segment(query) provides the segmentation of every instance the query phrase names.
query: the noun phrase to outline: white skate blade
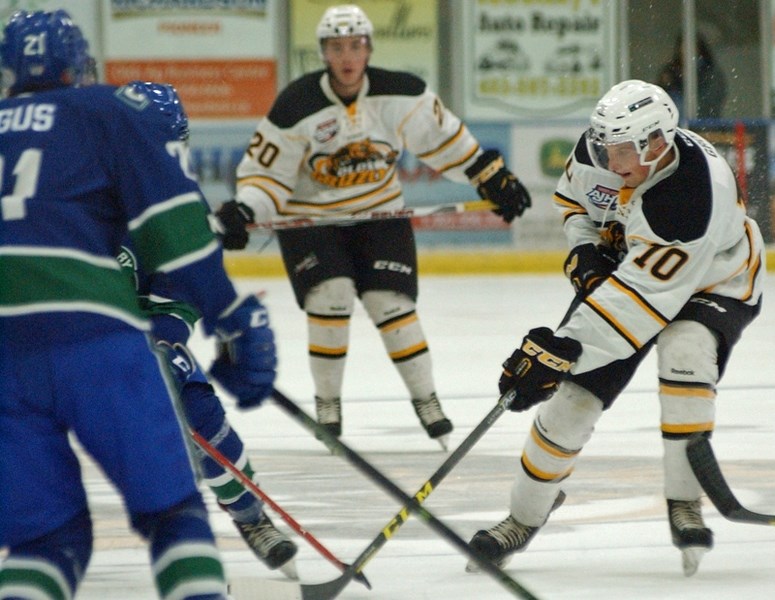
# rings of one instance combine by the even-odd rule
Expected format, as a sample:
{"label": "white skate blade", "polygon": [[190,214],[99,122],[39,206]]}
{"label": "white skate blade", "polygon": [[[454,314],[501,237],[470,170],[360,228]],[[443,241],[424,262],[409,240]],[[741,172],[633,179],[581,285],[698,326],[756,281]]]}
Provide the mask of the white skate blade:
{"label": "white skate blade", "polygon": [[292,558],[278,568],[283,574],[290,579],[294,580],[298,580],[299,578],[295,562],[295,558]]}
{"label": "white skate blade", "polygon": [[235,600],[264,600],[268,599],[277,600],[303,600],[302,590],[300,584],[286,581],[261,579],[256,577],[240,577],[230,580],[228,586],[229,594],[229,598]]}
{"label": "white skate blade", "polygon": [[700,562],[703,556],[708,550],[708,548],[697,546],[684,548],[682,551],[682,564],[683,572],[686,577],[691,577],[697,572]]}
{"label": "white skate blade", "polygon": [[[465,571],[469,573],[480,573],[481,569],[476,561],[470,558],[466,565]],[[504,568],[510,562],[514,555],[508,555],[500,561],[495,561],[492,563],[499,568]]]}
{"label": "white skate blade", "polygon": [[448,451],[448,444],[450,435],[446,434],[434,439],[436,439],[436,440],[441,446],[444,451]]}

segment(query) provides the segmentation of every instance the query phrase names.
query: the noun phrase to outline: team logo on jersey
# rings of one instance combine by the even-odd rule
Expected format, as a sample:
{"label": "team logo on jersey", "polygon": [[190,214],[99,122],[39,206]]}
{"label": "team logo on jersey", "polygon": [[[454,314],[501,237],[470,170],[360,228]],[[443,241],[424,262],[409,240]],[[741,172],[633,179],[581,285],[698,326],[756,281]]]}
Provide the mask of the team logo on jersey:
{"label": "team logo on jersey", "polygon": [[600,184],[596,184],[586,195],[592,204],[598,208],[609,210],[615,210],[617,206],[617,198],[619,193],[618,189],[609,188]]}
{"label": "team logo on jersey", "polygon": [[333,118],[319,124],[316,128],[313,136],[316,141],[320,143],[325,143],[334,138],[339,133],[339,125],[337,119]]}
{"label": "team logo on jersey", "polygon": [[332,154],[315,154],[310,160],[310,167],[312,171],[312,178],[324,185],[331,187],[340,188],[373,183],[384,180],[394,169],[398,156],[398,151],[393,148],[388,143],[366,139],[348,144]]}

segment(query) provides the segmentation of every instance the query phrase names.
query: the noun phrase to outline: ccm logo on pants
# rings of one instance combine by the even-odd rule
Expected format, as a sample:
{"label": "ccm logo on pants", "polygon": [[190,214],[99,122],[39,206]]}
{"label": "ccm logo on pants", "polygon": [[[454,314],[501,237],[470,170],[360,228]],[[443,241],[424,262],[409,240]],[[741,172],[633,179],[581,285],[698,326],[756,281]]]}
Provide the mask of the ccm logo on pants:
{"label": "ccm logo on pants", "polygon": [[402,273],[407,274],[412,274],[412,268],[405,264],[393,261],[379,260],[374,262],[373,268],[376,270],[384,270]]}

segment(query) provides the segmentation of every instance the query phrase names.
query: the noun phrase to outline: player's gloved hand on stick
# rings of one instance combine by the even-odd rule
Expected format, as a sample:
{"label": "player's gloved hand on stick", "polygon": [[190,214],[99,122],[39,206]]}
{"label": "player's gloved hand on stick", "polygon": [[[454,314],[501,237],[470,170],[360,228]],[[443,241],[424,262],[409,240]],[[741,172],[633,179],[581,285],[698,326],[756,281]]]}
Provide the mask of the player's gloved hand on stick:
{"label": "player's gloved hand on stick", "polygon": [[566,378],[572,366],[581,354],[582,346],[578,341],[570,338],[561,338],[554,336],[552,330],[546,327],[533,329],[523,339],[522,345],[503,363],[503,372],[499,381],[499,389],[502,395],[512,389],[516,390],[516,395],[508,409],[515,411],[523,411],[538,403],[546,400],[554,394],[562,380]]}
{"label": "player's gloved hand on stick", "polygon": [[218,354],[209,372],[224,388],[236,397],[238,406],[243,409],[257,406],[272,393],[276,375],[277,359],[273,332],[269,324],[268,312],[255,296],[248,296],[222,316],[216,324],[215,332],[219,340]]}
{"label": "player's gloved hand on stick", "polygon": [[232,250],[244,249],[249,241],[249,234],[247,230],[247,225],[254,223],[254,213],[252,209],[244,203],[233,200],[229,200],[221,205],[221,207],[215,213],[219,220],[222,227],[220,232],[222,243],[225,249]]}
{"label": "player's gloved hand on stick", "polygon": [[589,294],[605,280],[618,267],[618,261],[612,250],[606,247],[589,243],[574,247],[570,252],[564,263],[564,271],[577,293],[585,295]]}
{"label": "player's gloved hand on stick", "polygon": [[510,170],[506,168],[502,155],[497,150],[487,150],[477,158],[474,164],[466,169],[465,173],[476,188],[481,198],[489,200],[498,206],[492,211],[501,217],[507,223],[511,223],[515,217],[522,215],[525,210],[531,206],[531,199],[527,190]]}
{"label": "player's gloved hand on stick", "polygon": [[185,384],[197,370],[197,363],[188,348],[179,342],[171,343],[165,340],[160,340],[155,343],[165,355],[171,373],[177,381],[179,388],[182,389]]}

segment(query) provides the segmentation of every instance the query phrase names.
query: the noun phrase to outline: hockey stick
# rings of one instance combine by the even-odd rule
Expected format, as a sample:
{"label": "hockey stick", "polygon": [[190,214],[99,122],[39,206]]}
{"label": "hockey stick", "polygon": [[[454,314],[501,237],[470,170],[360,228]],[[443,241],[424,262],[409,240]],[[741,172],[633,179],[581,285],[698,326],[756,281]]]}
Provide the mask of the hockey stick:
{"label": "hockey stick", "polygon": [[420,217],[441,214],[449,214],[491,210],[498,207],[488,200],[476,200],[463,202],[416,207],[405,207],[391,211],[372,211],[359,213],[308,215],[293,215],[276,217],[269,221],[246,225],[249,230],[264,229],[268,230],[289,229],[303,227],[333,225],[345,225],[374,220]]}
{"label": "hockey stick", "polygon": [[[528,600],[539,600],[536,596],[504,572],[479,552],[470,546],[452,530],[420,504],[432,490],[432,485],[428,487],[429,480],[416,496],[411,497],[356,452],[330,433],[305,412],[294,402],[276,389],[273,393],[273,398],[280,406],[303,426],[321,438],[336,453],[344,456],[350,463],[384,489],[404,506],[399,513],[383,530],[381,535],[388,539],[408,517],[408,513],[413,512],[439,535],[477,564],[481,570],[487,572],[516,597]],[[503,395],[491,413],[499,416],[514,398],[514,391]],[[337,581],[343,582],[342,588],[347,584],[346,578],[355,576],[356,566],[352,564],[348,569]],[[480,425],[479,438],[487,430],[494,420],[485,419]],[[454,457],[455,461],[460,460],[473,442],[459,453],[455,450],[445,463]],[[359,558],[362,564],[366,563],[374,551],[367,549]],[[373,543],[377,549],[385,541]],[[443,464],[440,471],[445,469]]]}
{"label": "hockey stick", "polygon": [[[350,566],[340,560],[334,555],[290,515],[277,504],[232,462],[195,430],[190,430],[190,434],[195,443],[214,460],[229,471],[242,485],[245,489],[269,506],[276,513],[298,534],[302,537],[325,558],[343,572]],[[371,585],[362,573],[357,573],[355,578],[364,584],[370,590]]]}
{"label": "hockey stick", "polygon": [[[449,456],[439,468],[423,483],[415,494],[414,499],[419,503],[424,502],[427,498],[470,450],[506,410],[514,396],[514,392],[510,391],[500,397],[496,405]],[[363,568],[408,519],[408,509],[405,505],[381,530],[380,532],[356,559],[350,564],[356,572],[361,572]]]}
{"label": "hockey stick", "polygon": [[704,434],[696,434],[689,439],[686,450],[688,459],[694,473],[708,497],[722,516],[732,521],[755,524],[775,525],[775,515],[762,514],[749,510],[741,505],[728,485],[722,473],[709,439]]}

